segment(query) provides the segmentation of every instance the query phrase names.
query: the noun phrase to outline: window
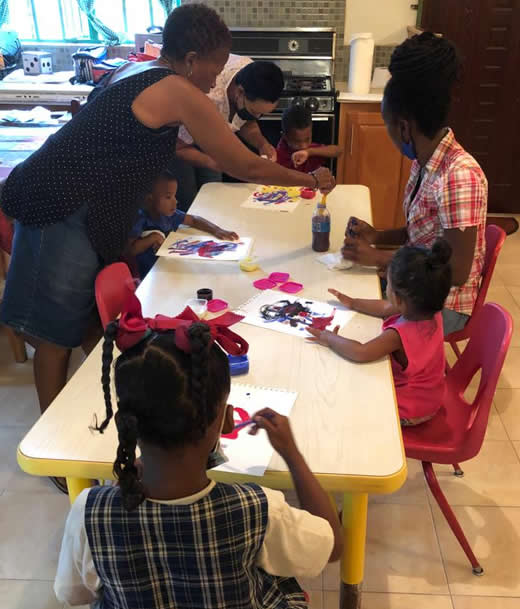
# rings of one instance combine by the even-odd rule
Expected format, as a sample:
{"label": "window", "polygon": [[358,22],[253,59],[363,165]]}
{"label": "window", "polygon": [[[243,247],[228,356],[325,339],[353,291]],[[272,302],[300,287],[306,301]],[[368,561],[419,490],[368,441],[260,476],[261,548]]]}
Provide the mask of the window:
{"label": "window", "polygon": [[[17,31],[20,38],[27,41],[71,41],[100,41],[101,37],[89,22],[86,14],[80,8],[77,0],[9,0],[9,27]],[[120,42],[133,42],[135,32],[144,32],[151,25],[162,26],[166,18],[166,12],[159,0],[95,0],[94,7],[96,17],[119,36]]]}

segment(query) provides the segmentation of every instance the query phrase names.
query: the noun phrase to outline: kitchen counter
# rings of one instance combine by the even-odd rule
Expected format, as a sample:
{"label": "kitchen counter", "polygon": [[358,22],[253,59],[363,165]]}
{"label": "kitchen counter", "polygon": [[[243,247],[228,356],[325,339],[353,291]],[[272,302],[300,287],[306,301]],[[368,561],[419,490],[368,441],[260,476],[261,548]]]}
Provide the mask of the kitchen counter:
{"label": "kitchen counter", "polygon": [[41,105],[55,107],[68,107],[73,99],[77,99],[81,101],[85,100],[92,89],[91,86],[84,84],[71,85],[70,83],[56,84],[45,84],[0,82],[0,106],[10,108],[18,106],[30,106]]}
{"label": "kitchen counter", "polygon": [[371,89],[369,93],[360,95],[348,92],[348,86],[346,82],[342,81],[336,81],[336,88],[339,92],[337,100],[340,103],[381,103],[383,96],[383,89]]}

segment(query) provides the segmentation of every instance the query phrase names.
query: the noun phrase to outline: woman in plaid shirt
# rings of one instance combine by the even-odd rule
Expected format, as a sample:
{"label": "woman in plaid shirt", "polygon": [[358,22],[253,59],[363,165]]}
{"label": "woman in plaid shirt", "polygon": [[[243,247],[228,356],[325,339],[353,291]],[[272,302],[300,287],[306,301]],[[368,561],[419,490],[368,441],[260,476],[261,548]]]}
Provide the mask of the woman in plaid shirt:
{"label": "woman in plaid shirt", "polygon": [[[297,448],[287,418],[265,408],[254,416],[255,429],[264,428],[273,446],[287,462],[303,510],[292,508],[285,501],[283,494],[254,484],[225,484],[209,481],[206,471],[209,463],[214,464],[221,432],[228,433],[233,429],[233,412],[227,401],[230,390],[229,361],[220,344],[233,354],[246,353],[248,344],[226,327],[240,319],[228,313],[228,323],[204,322],[158,316],[153,320],[142,319],[140,304],[134,295],[126,312],[107,327],[103,349],[102,379],[108,416],[98,429],[103,432],[112,416],[110,373],[114,340],[122,353],[115,362],[115,383],[118,405],[115,419],[120,441],[113,470],[120,484],[116,487],[100,486],[82,491],[73,505],[67,521],[55,583],[57,598],[72,605],[94,604],[95,609],[303,609],[308,607],[303,592],[294,577],[318,575],[328,562],[338,560],[342,549],[341,528],[337,514]],[[136,467],[136,446],[141,450],[142,469]]]}
{"label": "woman in plaid shirt", "polygon": [[407,225],[399,229],[378,231],[358,218],[351,218],[348,223],[343,253],[345,258],[363,264],[385,269],[394,252],[372,246],[419,245],[431,248],[437,238],[442,237],[450,244],[452,251],[452,287],[443,311],[444,331],[446,335],[463,328],[470,316],[478,293],[485,252],[485,228],[487,209],[487,180],[476,160],[464,150],[456,140],[451,129],[445,126],[451,104],[451,90],[458,77],[460,65],[454,44],[427,32],[407,40],[394,50],[389,68],[392,76],[386,87],[382,107],[382,114],[391,139],[404,155],[413,160],[410,178],[405,193],[404,208]]}

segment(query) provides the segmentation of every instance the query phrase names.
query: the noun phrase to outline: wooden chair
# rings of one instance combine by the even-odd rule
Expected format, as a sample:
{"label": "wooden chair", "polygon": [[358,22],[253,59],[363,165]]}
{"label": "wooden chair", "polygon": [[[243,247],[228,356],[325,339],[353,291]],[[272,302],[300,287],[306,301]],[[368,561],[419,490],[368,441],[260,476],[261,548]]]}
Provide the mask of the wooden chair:
{"label": "wooden chair", "polygon": [[[4,279],[6,278],[9,259],[12,249],[12,243],[14,231],[12,224],[4,214],[0,210],[0,243],[1,269]],[[16,363],[24,363],[27,359],[27,354],[24,340],[18,335],[8,326],[4,326],[5,331]]]}
{"label": "wooden chair", "polygon": [[84,106],[86,103],[86,101],[81,101],[77,99],[72,99],[71,102],[69,112],[70,110],[71,116],[75,116]]}

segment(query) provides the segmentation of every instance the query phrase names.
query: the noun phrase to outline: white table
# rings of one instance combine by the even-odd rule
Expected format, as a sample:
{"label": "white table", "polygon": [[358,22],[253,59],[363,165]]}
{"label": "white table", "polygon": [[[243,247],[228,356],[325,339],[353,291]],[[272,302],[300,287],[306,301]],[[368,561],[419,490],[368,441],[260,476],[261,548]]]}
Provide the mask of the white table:
{"label": "white table", "polygon": [[[343,492],[343,525],[345,533],[345,548],[342,562],[343,606],[356,607],[363,574],[368,493],[389,493],[399,489],[406,477],[406,467],[389,359],[362,365],[348,362],[327,349],[295,337],[241,323],[235,328],[249,343],[250,372],[236,381],[297,391],[298,398],[291,414],[291,422],[297,442],[311,469],[328,492]],[[208,184],[199,193],[191,211],[241,235],[255,237],[254,251],[262,270],[251,273],[241,272],[237,263],[160,259],[139,288],[144,315],[175,314],[182,310],[187,299],[195,297],[198,288],[212,288],[214,296],[228,301],[233,309],[256,293],[253,281],[273,271],[290,271],[291,278],[304,284],[304,296],[328,300],[327,288],[334,287],[355,297],[380,298],[379,282],[375,273],[367,268],[332,273],[314,259],[319,255],[311,250],[311,217],[316,201],[301,203],[293,214],[246,209],[240,206],[254,188],[249,184]],[[104,405],[100,381],[101,349],[99,345],[20,444],[18,456],[21,467],[30,474],[67,476],[72,499],[93,478],[111,478],[117,440],[115,426],[111,424],[104,435],[93,433],[88,429],[95,411],[99,419],[104,418]],[[338,186],[327,199],[332,218],[331,251],[339,250],[348,216],[353,215],[371,221],[369,190],[361,186]],[[356,314],[340,333],[362,341],[379,334],[381,324],[379,320]],[[289,489],[291,482],[283,460],[275,454],[264,477],[254,479],[263,485]],[[244,476],[213,472],[211,476],[221,480],[246,480]]]}

